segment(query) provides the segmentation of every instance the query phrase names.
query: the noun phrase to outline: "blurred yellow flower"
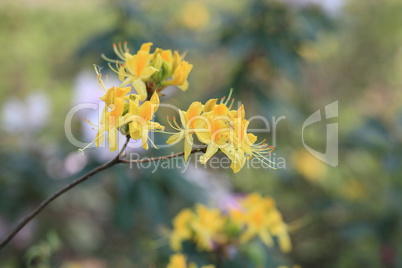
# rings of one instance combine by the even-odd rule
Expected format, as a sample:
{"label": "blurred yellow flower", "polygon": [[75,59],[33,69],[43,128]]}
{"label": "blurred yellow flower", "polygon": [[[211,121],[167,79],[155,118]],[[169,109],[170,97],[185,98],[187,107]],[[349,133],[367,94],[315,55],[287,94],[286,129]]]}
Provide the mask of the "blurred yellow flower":
{"label": "blurred yellow flower", "polygon": [[278,244],[281,251],[285,252],[289,252],[292,247],[290,238],[288,234],[287,226],[283,221],[282,216],[276,208],[274,200],[269,197],[263,197],[256,192],[247,196],[240,201],[239,207],[231,207],[226,214],[217,209],[211,209],[199,204],[196,205],[194,212],[188,209],[182,211],[173,220],[173,229],[170,239],[170,243],[173,250],[177,251],[181,251],[181,243],[186,240],[191,241],[197,245],[197,249],[201,251],[212,251],[216,248],[224,247],[230,244],[246,244],[251,240],[258,237],[268,246],[273,246],[273,237],[277,238]]}
{"label": "blurred yellow flower", "polygon": [[184,25],[191,29],[196,30],[204,28],[208,23],[210,21],[210,17],[209,12],[207,8],[203,2],[199,1],[189,1],[183,6],[182,13],[182,21]]}
{"label": "blurred yellow flower", "polygon": [[191,222],[191,226],[194,232],[194,238],[197,245],[198,249],[208,251],[212,250],[213,242],[219,242],[220,237],[219,234],[221,232],[224,225],[225,221],[224,217],[222,217],[221,212],[217,209],[209,209],[201,204],[197,204],[195,209],[196,213],[195,218]]}
{"label": "blurred yellow flower", "polygon": [[190,228],[190,221],[194,216],[194,215],[192,211],[188,209],[183,209],[173,220],[173,232],[171,233],[170,240],[170,245],[172,249],[176,251],[180,251],[182,247],[181,242],[182,244],[182,241],[190,239],[192,234],[192,230]]}
{"label": "blurred yellow flower", "polygon": [[268,246],[273,246],[273,241],[272,236],[277,236],[280,249],[284,252],[289,252],[291,249],[291,242],[287,231],[287,227],[282,218],[281,214],[276,208],[274,200],[268,197],[263,198],[258,193],[253,193],[248,196],[241,202],[244,208],[243,215],[241,221],[246,228],[244,233],[240,236],[240,241],[244,243],[257,236]]}
{"label": "blurred yellow flower", "polygon": [[324,163],[312,155],[308,152],[304,150],[300,150],[292,153],[292,161],[294,164],[297,171],[310,181],[316,183],[324,180],[326,172],[326,167]]}
{"label": "blurred yellow flower", "polygon": [[[187,259],[185,255],[181,254],[175,254],[171,256],[170,259],[169,263],[166,268],[197,268],[197,265],[193,263],[191,263],[187,265]],[[204,266],[201,266],[201,268],[215,268],[215,266],[213,265],[208,265]]]}
{"label": "blurred yellow flower", "polygon": [[170,261],[168,265],[167,264],[167,268],[187,268],[186,259],[186,257],[182,254],[175,254],[170,257]]}

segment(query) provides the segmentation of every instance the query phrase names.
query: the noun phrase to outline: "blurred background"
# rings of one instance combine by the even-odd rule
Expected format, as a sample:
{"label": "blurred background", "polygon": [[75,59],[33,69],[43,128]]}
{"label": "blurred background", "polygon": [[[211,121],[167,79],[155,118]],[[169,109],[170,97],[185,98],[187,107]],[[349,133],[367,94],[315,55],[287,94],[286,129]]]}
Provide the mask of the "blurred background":
{"label": "blurred background", "polygon": [[[270,119],[286,116],[277,123],[274,157],[286,166],[281,169],[244,169],[235,175],[230,169],[211,169],[195,166],[194,157],[190,166],[160,171],[115,166],[65,194],[49,206],[0,253],[0,267],[51,267],[86,268],[165,267],[169,257],[168,234],[174,215],[197,202],[219,207],[235,195],[256,192],[274,197],[285,220],[292,225],[291,234],[294,250],[286,256],[274,248],[253,247],[246,261],[233,262],[229,267],[273,267],[296,264],[306,267],[402,267],[402,108],[402,0],[337,1],[279,0],[188,0],[114,0],[69,1],[53,0],[3,0],[0,4],[0,102],[1,113],[0,166],[0,237],[4,237],[16,223],[48,196],[81,174],[110,159],[109,149],[88,149],[83,157],[67,139],[64,126],[66,115],[75,104],[98,101],[100,94],[92,64],[97,64],[112,83],[115,78],[99,54],[114,58],[112,43],[127,41],[132,49],[138,49],[143,42],[152,41],[156,47],[186,52],[186,60],[195,65],[189,77],[190,87],[186,93],[172,87],[161,101],[186,109],[192,101],[226,96],[232,87],[235,98],[246,105],[246,117],[260,115]],[[309,115],[335,101],[339,101],[339,116],[328,121],[339,124],[339,164],[335,167],[325,164],[311,155],[302,144],[302,125]],[[93,140],[95,133],[83,118],[94,116],[86,111],[81,111],[72,117],[72,133],[76,139],[85,142]],[[325,152],[326,121],[311,125],[304,136],[306,144],[318,151]],[[171,149],[136,151],[145,156],[170,154]],[[262,138],[274,143],[271,133],[256,133]],[[252,125],[257,128],[263,123],[255,121]],[[156,136],[162,143],[167,136]],[[182,151],[181,144],[172,150]]]}

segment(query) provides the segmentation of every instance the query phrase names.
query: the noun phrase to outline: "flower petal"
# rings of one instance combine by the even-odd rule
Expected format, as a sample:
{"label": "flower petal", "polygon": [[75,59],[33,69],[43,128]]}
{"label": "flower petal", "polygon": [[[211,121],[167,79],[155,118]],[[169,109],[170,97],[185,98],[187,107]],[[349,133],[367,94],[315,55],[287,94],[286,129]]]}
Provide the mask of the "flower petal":
{"label": "flower petal", "polygon": [[137,79],[132,82],[132,84],[133,86],[139,95],[139,100],[144,101],[146,100],[147,96],[147,92],[145,83],[140,79]]}
{"label": "flower petal", "polygon": [[191,154],[193,143],[193,139],[192,134],[187,134],[186,136],[185,134],[184,149],[184,158],[185,162],[187,162],[190,154]]}
{"label": "flower petal", "polygon": [[200,162],[201,164],[205,164],[218,150],[219,148],[216,146],[212,144],[209,144],[207,148],[206,153],[200,157]]}

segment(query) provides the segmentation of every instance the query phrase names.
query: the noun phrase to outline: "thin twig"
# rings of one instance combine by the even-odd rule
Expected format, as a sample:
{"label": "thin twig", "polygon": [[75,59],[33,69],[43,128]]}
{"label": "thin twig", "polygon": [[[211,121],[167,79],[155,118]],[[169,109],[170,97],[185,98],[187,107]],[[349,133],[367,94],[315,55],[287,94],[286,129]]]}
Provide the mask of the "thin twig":
{"label": "thin twig", "polygon": [[[130,139],[127,135],[127,140],[118,154],[110,161],[100,166],[95,168],[86,174],[72,182],[53,194],[45,200],[33,211],[20,222],[12,231],[0,244],[0,250],[5,247],[24,226],[25,226],[35,217],[50,203],[58,197],[72,188],[81,183],[87,180],[91,177],[99,172],[115,165],[119,163],[139,163],[156,161],[161,160],[168,159],[184,155],[184,152],[174,154],[166,156],[156,157],[150,158],[146,158],[139,160],[126,160],[120,158],[124,153]],[[201,148],[199,149],[195,149],[190,152],[193,153],[205,151],[205,148]]]}
{"label": "thin twig", "polygon": [[103,170],[115,165],[120,162],[120,157],[124,152],[126,148],[130,138],[128,136],[126,141],[122,148],[116,157],[115,157],[110,161],[92,170],[86,174],[67,185],[52,195],[40,204],[37,208],[21,221],[7,237],[2,241],[0,245],[0,249],[1,249],[10,242],[15,235],[27,224],[47,206],[51,202],[64,193],[79,184],[85,181],[94,175]]}

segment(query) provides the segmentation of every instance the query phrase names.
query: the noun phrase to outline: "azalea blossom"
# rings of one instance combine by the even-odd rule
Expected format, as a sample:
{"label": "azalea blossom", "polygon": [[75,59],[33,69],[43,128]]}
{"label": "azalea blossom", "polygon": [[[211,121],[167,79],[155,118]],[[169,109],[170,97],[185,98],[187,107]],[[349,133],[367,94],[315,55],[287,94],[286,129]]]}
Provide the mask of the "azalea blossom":
{"label": "azalea blossom", "polygon": [[165,128],[158,123],[153,121],[152,122],[154,115],[159,107],[159,98],[157,93],[153,94],[149,101],[140,102],[140,96],[136,94],[130,94],[132,88],[128,87],[110,87],[107,91],[100,75],[98,72],[98,79],[102,89],[106,92],[100,99],[105,102],[105,106],[101,114],[99,125],[95,125],[88,121],[88,122],[98,129],[94,142],[98,148],[104,141],[107,132],[108,140],[108,144],[110,151],[115,151],[118,145],[117,138],[118,132],[130,136],[131,139],[141,139],[143,148],[148,150],[148,140],[152,142],[149,138],[149,131],[161,131]]}
{"label": "azalea blossom", "polygon": [[167,140],[167,144],[174,144],[184,139],[185,160],[187,161],[189,155],[192,150],[193,142],[194,144],[193,134],[195,134],[200,142],[207,145],[205,153],[200,158],[200,163],[204,164],[216,153],[220,151],[227,155],[231,162],[231,168],[235,173],[239,172],[245,164],[247,160],[254,156],[264,163],[273,168],[273,163],[266,158],[274,148],[263,142],[256,143],[258,137],[247,131],[249,121],[245,119],[245,112],[243,104],[236,110],[232,110],[232,104],[229,104],[230,100],[230,95],[225,101],[223,100],[218,104],[216,99],[212,99],[206,102],[203,106],[198,102],[193,102],[186,112],[179,110],[180,118],[182,128],[175,120],[169,125],[179,132],[174,134]]}
{"label": "azalea blossom", "polygon": [[145,101],[155,92],[160,92],[168,86],[174,85],[183,90],[187,90],[188,86],[187,78],[193,66],[183,59],[177,51],[165,50],[158,48],[151,54],[151,47],[153,43],[149,42],[142,45],[136,54],[131,54],[125,42],[123,47],[121,43],[113,46],[115,52],[119,59],[117,60],[110,59],[103,55],[103,58],[112,63],[116,63],[116,67],[109,66],[118,74],[119,78],[122,82],[121,86],[132,85],[139,96],[139,101]]}

